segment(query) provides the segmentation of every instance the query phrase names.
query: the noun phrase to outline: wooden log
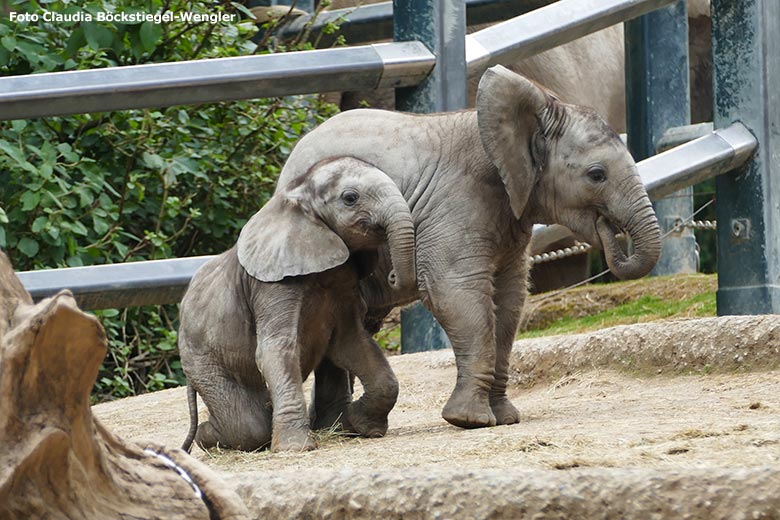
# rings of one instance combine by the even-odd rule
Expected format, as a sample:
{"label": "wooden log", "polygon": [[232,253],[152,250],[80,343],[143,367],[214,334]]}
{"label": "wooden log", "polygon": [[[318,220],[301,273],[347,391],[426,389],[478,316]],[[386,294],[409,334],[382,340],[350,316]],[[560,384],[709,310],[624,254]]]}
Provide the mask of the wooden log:
{"label": "wooden log", "polygon": [[89,398],[100,364],[106,353],[106,334],[96,317],[80,311],[68,290],[34,305],[14,273],[6,256],[0,250],[0,518],[76,518],[87,519],[124,518],[207,519],[212,518],[231,519],[248,518],[248,512],[240,499],[207,468],[180,450],[151,445],[145,446],[125,442],[104,428],[92,415]]}

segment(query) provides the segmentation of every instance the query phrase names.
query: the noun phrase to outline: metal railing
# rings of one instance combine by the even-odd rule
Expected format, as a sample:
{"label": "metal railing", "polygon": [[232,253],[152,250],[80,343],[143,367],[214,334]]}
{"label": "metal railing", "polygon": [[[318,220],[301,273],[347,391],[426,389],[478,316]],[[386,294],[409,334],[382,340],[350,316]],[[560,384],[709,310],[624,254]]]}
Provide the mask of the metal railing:
{"label": "metal railing", "polygon": [[399,42],[353,47],[250,56],[131,66],[91,70],[49,73],[0,78],[0,119],[17,119],[94,112],[155,107],[336,91],[358,88],[368,89],[413,86],[424,80],[435,66],[435,56],[420,42]]}
{"label": "metal railing", "polygon": [[563,0],[466,36],[466,60],[470,76],[481,74],[488,67],[501,62],[514,61],[526,58],[624,21],[647,13],[670,4],[676,0],[581,0],[574,2]]}

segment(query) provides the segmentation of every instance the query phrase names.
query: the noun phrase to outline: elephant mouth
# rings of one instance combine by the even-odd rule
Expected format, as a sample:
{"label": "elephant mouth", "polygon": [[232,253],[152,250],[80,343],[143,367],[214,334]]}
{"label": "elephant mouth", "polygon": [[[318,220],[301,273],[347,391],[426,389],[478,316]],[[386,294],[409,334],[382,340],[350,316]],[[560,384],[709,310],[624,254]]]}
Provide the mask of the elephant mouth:
{"label": "elephant mouth", "polygon": [[360,218],[356,223],[356,227],[365,235],[376,236],[383,235],[385,231],[384,227],[376,222],[369,218]]}
{"label": "elephant mouth", "polygon": [[603,227],[602,230],[608,230],[613,237],[619,240],[624,240],[630,238],[630,236],[622,226],[606,215],[600,213],[593,222],[593,232],[596,240],[590,243],[593,245],[599,246],[603,249],[609,246],[605,243],[605,239],[602,233],[599,229],[600,222]]}

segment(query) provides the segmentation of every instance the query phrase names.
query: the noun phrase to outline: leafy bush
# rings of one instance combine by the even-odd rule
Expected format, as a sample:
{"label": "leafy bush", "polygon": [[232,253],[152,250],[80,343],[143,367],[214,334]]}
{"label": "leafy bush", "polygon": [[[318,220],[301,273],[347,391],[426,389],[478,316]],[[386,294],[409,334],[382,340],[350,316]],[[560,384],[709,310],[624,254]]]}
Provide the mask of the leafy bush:
{"label": "leafy bush", "polygon": [[[86,265],[218,253],[232,246],[244,222],[269,198],[285,158],[300,135],[335,112],[335,108],[312,96],[248,101],[0,122],[0,244],[19,270]],[[96,0],[88,2],[53,1],[41,4],[31,0],[16,1],[9,9],[19,12],[112,12],[156,12],[233,13],[244,21],[230,23],[143,22],[135,24],[86,22],[12,22],[5,16],[0,23],[0,76],[264,53],[274,50],[267,39],[258,39],[258,28],[247,17],[248,10],[234,2],[196,3],[180,0]],[[118,397],[178,384],[184,379],[176,355],[176,308],[158,306],[98,312],[110,337],[110,349],[95,388],[96,398]],[[309,47],[299,43],[293,49]]]}

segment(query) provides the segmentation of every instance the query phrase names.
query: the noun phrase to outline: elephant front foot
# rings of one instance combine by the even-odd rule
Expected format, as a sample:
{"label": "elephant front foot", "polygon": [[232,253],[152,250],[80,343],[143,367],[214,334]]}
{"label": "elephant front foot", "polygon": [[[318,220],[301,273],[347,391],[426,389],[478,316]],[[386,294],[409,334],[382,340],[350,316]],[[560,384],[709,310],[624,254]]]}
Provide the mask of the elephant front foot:
{"label": "elephant front foot", "polygon": [[211,424],[208,420],[199,424],[198,427],[195,438],[195,442],[201,449],[206,450],[220,445],[224,446],[224,443],[220,443],[220,437],[216,429]]}
{"label": "elephant front foot", "polygon": [[495,426],[497,422],[496,417],[491,409],[486,392],[472,392],[461,390],[456,388],[442,411],[442,417],[449,423],[462,428],[477,428]]}
{"label": "elephant front foot", "polygon": [[278,433],[274,432],[272,439],[270,448],[272,452],[277,452],[288,451],[297,452],[310,451],[316,449],[317,445],[308,428],[305,430],[285,430]]}
{"label": "elephant front foot", "polygon": [[520,413],[504,394],[503,396],[492,398],[490,400],[490,406],[492,411],[495,416],[497,425],[506,425],[520,423]]}
{"label": "elephant front foot", "polygon": [[346,403],[339,403],[338,405],[330,407],[324,410],[320,409],[315,413],[310,414],[310,422],[311,420],[313,430],[332,429],[340,430],[347,428],[345,419],[347,411],[348,402]]}
{"label": "elephant front foot", "polygon": [[375,438],[384,436],[388,429],[388,423],[387,414],[381,414],[371,413],[368,406],[360,400],[349,405],[344,423],[345,428],[364,437]]}

